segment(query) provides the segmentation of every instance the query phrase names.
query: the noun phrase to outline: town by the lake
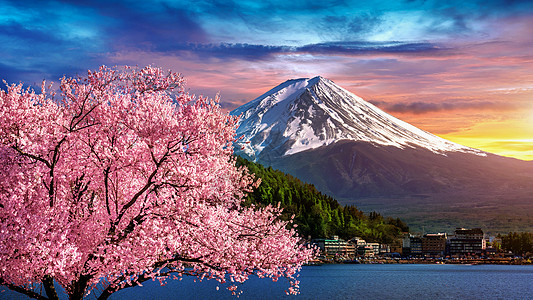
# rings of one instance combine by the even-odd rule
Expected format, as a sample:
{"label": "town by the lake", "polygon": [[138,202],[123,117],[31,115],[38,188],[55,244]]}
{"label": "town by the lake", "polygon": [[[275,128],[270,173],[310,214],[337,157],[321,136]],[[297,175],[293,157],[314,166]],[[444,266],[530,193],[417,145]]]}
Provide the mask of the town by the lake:
{"label": "town by the lake", "polygon": [[449,264],[532,264],[533,253],[525,251],[511,251],[516,249],[516,244],[527,244],[520,240],[531,240],[531,234],[524,233],[522,234],[514,233],[504,236],[490,236],[484,233],[481,228],[456,228],[452,234],[444,233],[427,233],[418,235],[406,233],[402,239],[394,244],[383,244],[372,242],[368,242],[358,236],[348,240],[344,240],[336,236],[330,239],[311,239],[310,243],[319,248],[321,255],[311,263],[317,265],[325,263],[426,263]]}

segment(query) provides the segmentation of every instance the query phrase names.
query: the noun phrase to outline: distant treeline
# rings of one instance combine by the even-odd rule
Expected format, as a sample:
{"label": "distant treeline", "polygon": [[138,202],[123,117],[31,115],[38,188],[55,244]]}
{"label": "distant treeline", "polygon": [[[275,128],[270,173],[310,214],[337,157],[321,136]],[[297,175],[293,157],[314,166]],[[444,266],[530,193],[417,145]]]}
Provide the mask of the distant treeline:
{"label": "distant treeline", "polygon": [[533,254],[533,233],[527,232],[511,232],[506,235],[497,235],[501,240],[501,249],[505,251],[505,252],[510,251],[515,254],[522,255]]}
{"label": "distant treeline", "polygon": [[303,237],[322,238],[330,238],[336,235],[344,239],[348,239],[358,236],[370,242],[391,243],[401,236],[403,232],[409,232],[409,227],[399,218],[384,217],[375,211],[366,215],[354,206],[342,206],[333,198],[318,192],[314,185],[305,183],[295,177],[277,170],[237,157],[237,164],[246,166],[253,173],[262,180],[260,185],[253,194],[248,195],[246,202],[258,205],[264,205],[281,203],[284,210],[284,219],[294,215],[298,231]]}

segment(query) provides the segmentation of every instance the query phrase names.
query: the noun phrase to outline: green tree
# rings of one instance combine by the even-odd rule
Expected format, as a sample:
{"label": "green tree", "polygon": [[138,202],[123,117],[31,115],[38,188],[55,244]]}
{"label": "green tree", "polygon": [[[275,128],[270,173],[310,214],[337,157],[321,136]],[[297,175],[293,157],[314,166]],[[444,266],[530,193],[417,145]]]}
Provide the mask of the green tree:
{"label": "green tree", "polygon": [[288,220],[294,214],[298,232],[305,237],[310,235],[314,238],[326,238],[337,235],[344,239],[348,239],[358,236],[372,242],[388,243],[400,237],[402,232],[409,232],[409,226],[398,218],[384,218],[379,212],[372,212],[366,215],[355,206],[341,206],[335,198],[319,193],[314,185],[304,183],[295,177],[277,170],[237,157],[238,164],[247,166],[249,170],[262,180],[261,185],[253,193],[249,194],[246,203],[262,206],[279,203],[284,208],[283,219]]}

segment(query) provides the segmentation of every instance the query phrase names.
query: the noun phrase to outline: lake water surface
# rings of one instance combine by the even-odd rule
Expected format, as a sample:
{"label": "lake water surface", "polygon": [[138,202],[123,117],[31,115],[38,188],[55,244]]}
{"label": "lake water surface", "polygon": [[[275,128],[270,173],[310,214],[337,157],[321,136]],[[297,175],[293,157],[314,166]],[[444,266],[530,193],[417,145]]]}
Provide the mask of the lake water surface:
{"label": "lake water surface", "polygon": [[[305,299],[533,299],[533,266],[479,265],[392,264],[388,265],[369,264],[355,265],[305,266],[301,272],[300,281],[301,294],[297,296],[286,296],[284,291],[289,286],[285,279],[275,283],[268,279],[252,278],[239,287],[243,292],[239,298],[231,295],[224,286],[215,281],[206,281],[194,283],[192,278],[185,278],[181,281],[170,281],[164,288],[153,282],[146,282],[143,287],[128,288],[115,294],[110,299],[121,300],[146,299],[288,299],[300,300]],[[0,298],[9,299],[10,292],[0,293]]]}
{"label": "lake water surface", "polygon": [[117,293],[115,299],[133,299],[137,297],[159,299],[316,299],[533,299],[533,266],[477,265],[392,264],[388,265],[365,264],[361,265],[329,265],[304,267],[300,276],[300,286],[301,292],[299,296],[285,296],[284,291],[288,286],[288,282],[281,280],[277,284],[267,279],[252,278],[241,286],[243,293],[239,298],[233,296],[221,286],[220,290],[216,290],[217,282],[209,281],[194,283],[191,279],[171,282],[165,287],[148,286],[144,288],[134,288]]}

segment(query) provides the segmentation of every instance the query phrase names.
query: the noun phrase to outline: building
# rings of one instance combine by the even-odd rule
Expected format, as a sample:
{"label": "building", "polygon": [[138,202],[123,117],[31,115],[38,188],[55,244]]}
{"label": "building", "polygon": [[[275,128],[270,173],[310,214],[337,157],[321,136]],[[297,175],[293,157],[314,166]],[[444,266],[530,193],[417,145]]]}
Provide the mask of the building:
{"label": "building", "polygon": [[448,239],[448,249],[450,255],[457,255],[461,256],[474,255],[479,255],[483,253],[486,248],[486,242],[483,231],[479,228],[468,229],[462,228],[456,228],[455,234],[452,238]]}
{"label": "building", "polygon": [[375,254],[373,246],[365,244],[362,244],[357,246],[357,253],[359,256],[368,257],[374,257]]}
{"label": "building", "polygon": [[375,256],[379,255],[380,251],[380,247],[381,248],[379,243],[367,243],[367,247],[368,246],[372,247],[372,249],[374,256]]}
{"label": "building", "polygon": [[363,239],[359,237],[355,237],[351,239],[350,238],[350,242],[356,245],[357,246],[366,245],[366,241]]}
{"label": "building", "polygon": [[311,241],[318,246],[325,255],[339,255],[344,256],[351,257],[355,256],[356,252],[356,247],[354,244],[338,238],[339,237],[335,235],[333,239],[315,239]]}
{"label": "building", "polygon": [[379,255],[384,255],[384,254],[392,252],[391,251],[391,246],[386,244],[380,244],[379,253]]}
{"label": "building", "polygon": [[392,253],[396,253],[400,255],[404,255],[405,254],[404,251],[405,248],[400,245],[391,245],[390,248],[390,252]]}
{"label": "building", "polygon": [[421,255],[422,253],[422,241],[420,236],[416,236],[411,234],[408,234],[404,236],[402,243],[402,253],[405,255]]}
{"label": "building", "polygon": [[412,236],[408,239],[410,239],[409,244],[410,242],[410,254],[413,255],[422,255],[422,238],[418,236]]}
{"label": "building", "polygon": [[446,233],[438,233],[434,234],[425,234],[421,239],[422,254],[429,256],[444,256],[446,249],[446,243],[447,237]]}
{"label": "building", "polygon": [[410,239],[413,235],[408,233],[406,234],[405,234],[403,239],[402,240],[402,254],[407,256],[411,254],[410,247]]}

